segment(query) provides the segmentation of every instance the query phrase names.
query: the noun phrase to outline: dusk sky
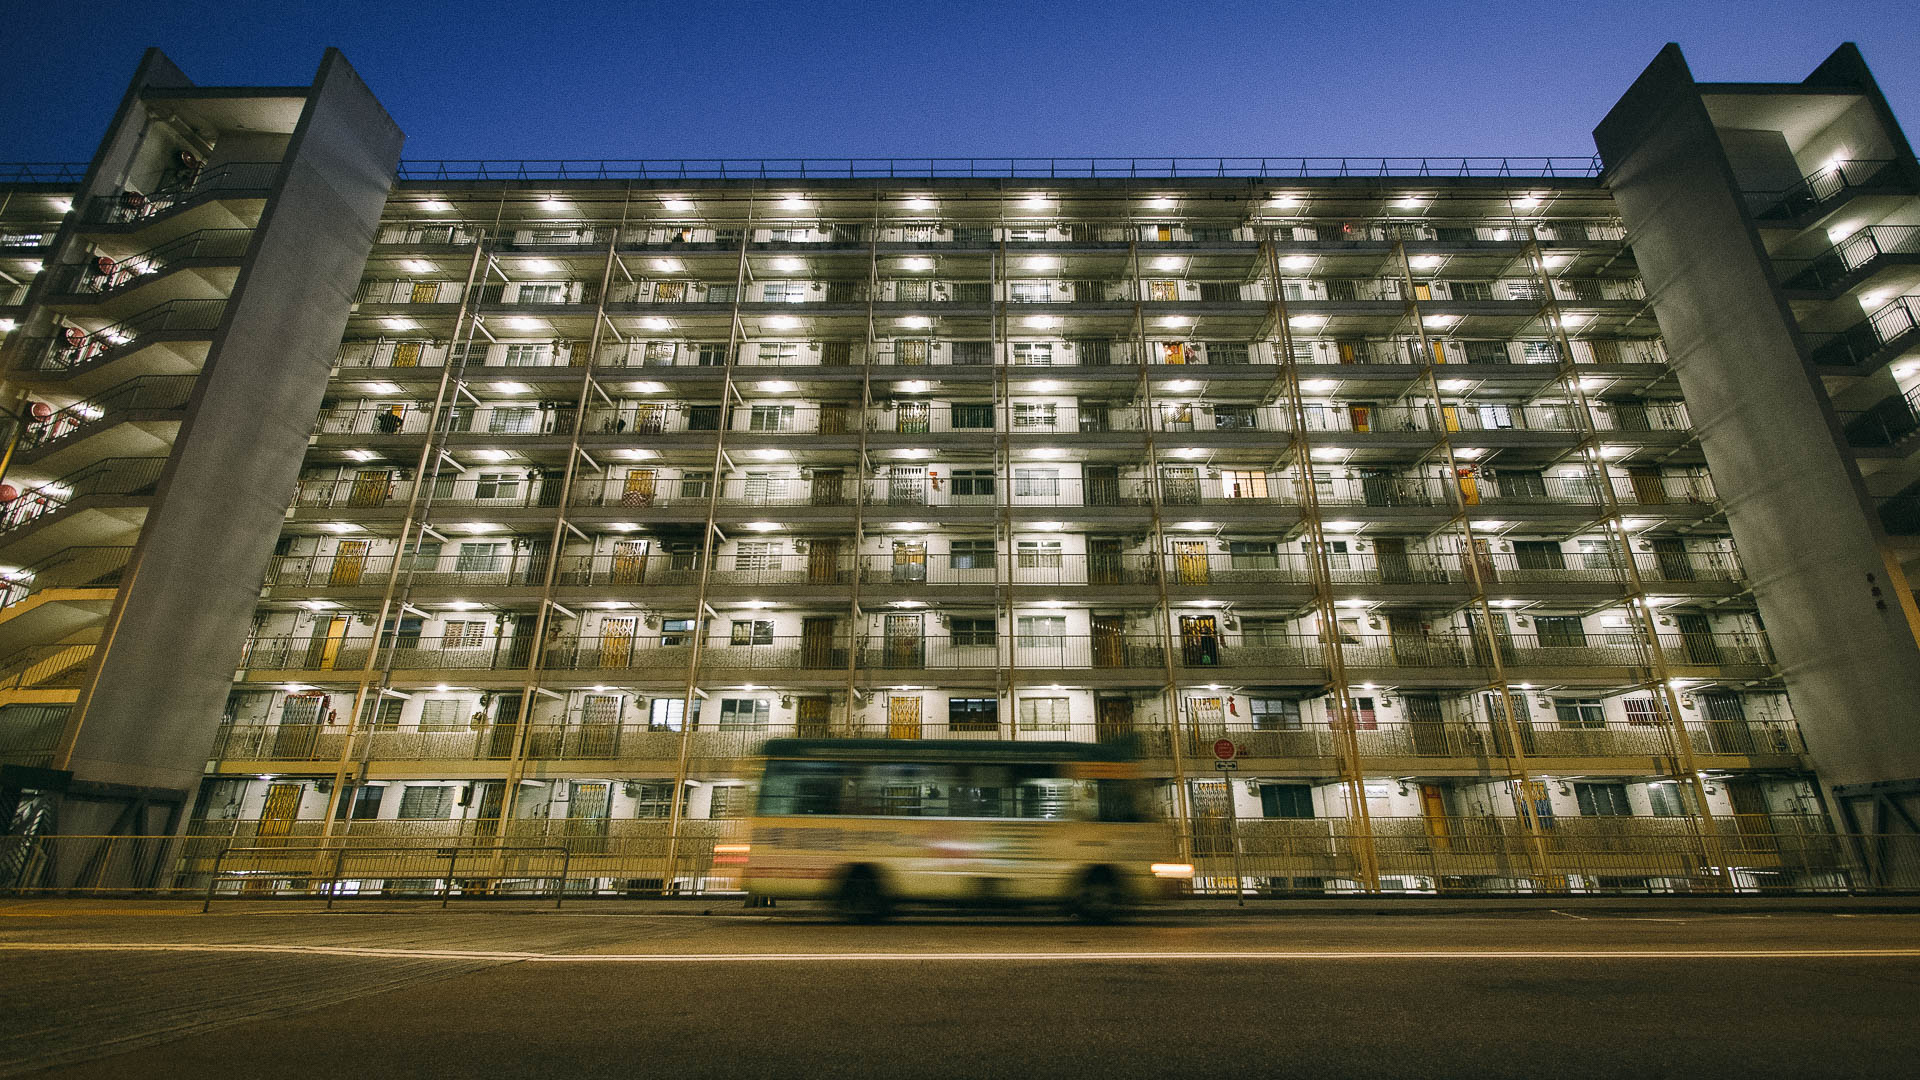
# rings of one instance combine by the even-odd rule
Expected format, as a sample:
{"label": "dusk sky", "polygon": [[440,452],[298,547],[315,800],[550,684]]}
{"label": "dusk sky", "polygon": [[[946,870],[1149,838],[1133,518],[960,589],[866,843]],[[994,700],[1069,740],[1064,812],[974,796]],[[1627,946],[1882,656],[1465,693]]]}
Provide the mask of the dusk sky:
{"label": "dusk sky", "polygon": [[1843,40],[1857,41],[1903,122],[1920,123],[1920,22],[1912,2],[1889,2],[1336,4],[1160,2],[747,3],[718,0],[593,5],[512,3],[320,4],[297,14],[230,0],[20,4],[7,19],[13,46],[0,76],[0,161],[85,161],[146,45],[159,45],[199,84],[306,84],[325,45],[339,45],[407,132],[406,159],[938,156],[1588,155],[1593,127],[1665,41],[1678,41],[1701,80],[1798,81]]}

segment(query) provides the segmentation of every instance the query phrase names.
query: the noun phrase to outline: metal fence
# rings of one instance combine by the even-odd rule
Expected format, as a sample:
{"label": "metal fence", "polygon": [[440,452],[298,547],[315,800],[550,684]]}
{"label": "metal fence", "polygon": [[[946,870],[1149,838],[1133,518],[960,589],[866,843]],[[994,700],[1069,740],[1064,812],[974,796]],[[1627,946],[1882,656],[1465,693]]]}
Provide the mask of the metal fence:
{"label": "metal fence", "polygon": [[1482,177],[1598,178],[1601,166],[1598,156],[1482,157],[1302,157],[940,157],[733,159],[561,159],[402,161],[397,169],[401,181],[789,179],[984,178],[1087,179],[1167,178]]}

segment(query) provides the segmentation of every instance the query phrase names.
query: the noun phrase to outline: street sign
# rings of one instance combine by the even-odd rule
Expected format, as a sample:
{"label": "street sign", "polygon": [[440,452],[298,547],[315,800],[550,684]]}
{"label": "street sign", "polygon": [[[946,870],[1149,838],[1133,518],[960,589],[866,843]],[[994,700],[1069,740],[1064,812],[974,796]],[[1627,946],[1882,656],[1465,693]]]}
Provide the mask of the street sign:
{"label": "street sign", "polygon": [[1222,738],[1215,741],[1213,745],[1214,756],[1221,761],[1233,761],[1237,754],[1237,747],[1231,739]]}
{"label": "street sign", "polygon": [[1237,771],[1238,762],[1231,760],[1215,760],[1214,765],[1217,771]]}

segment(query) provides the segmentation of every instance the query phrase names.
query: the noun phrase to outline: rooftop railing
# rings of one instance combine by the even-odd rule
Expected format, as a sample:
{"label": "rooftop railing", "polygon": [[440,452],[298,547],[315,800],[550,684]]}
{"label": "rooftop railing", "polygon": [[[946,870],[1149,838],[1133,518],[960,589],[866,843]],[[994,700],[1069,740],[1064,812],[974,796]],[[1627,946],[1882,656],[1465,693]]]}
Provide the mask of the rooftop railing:
{"label": "rooftop railing", "polygon": [[1601,166],[1598,156],[1484,157],[900,157],[874,158],[551,159],[402,161],[397,170],[401,181],[789,179],[976,178],[984,179],[1271,178],[1403,177],[1408,178],[1598,178]]}

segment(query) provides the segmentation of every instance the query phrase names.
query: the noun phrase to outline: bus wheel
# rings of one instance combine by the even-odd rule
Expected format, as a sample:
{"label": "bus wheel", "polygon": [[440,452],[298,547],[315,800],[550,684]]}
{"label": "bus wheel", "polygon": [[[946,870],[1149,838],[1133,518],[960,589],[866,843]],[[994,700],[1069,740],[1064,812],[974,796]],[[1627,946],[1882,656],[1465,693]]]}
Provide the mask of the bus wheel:
{"label": "bus wheel", "polygon": [[842,878],[836,897],[835,906],[842,917],[851,923],[872,924],[884,921],[890,913],[890,903],[874,870],[867,866],[855,866],[848,869]]}
{"label": "bus wheel", "polygon": [[1069,905],[1072,914],[1081,921],[1093,924],[1111,923],[1123,917],[1127,910],[1126,898],[1116,878],[1107,867],[1095,867],[1086,872],[1080,879]]}

